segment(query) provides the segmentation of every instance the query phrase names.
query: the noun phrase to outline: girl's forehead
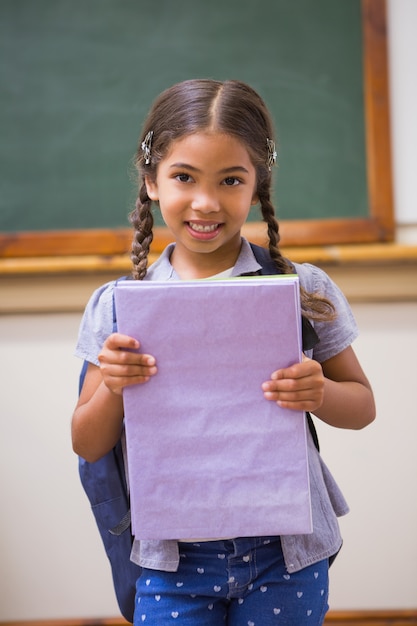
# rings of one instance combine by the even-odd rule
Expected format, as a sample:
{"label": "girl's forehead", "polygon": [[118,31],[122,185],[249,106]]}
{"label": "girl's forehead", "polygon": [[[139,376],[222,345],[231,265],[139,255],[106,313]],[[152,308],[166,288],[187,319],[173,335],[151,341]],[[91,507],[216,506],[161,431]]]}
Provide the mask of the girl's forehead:
{"label": "girl's forehead", "polygon": [[223,158],[234,158],[250,160],[249,152],[244,142],[234,136],[216,131],[203,131],[196,132],[174,140],[169,147],[165,158],[169,159],[183,153],[188,155],[188,158],[212,155],[217,155]]}

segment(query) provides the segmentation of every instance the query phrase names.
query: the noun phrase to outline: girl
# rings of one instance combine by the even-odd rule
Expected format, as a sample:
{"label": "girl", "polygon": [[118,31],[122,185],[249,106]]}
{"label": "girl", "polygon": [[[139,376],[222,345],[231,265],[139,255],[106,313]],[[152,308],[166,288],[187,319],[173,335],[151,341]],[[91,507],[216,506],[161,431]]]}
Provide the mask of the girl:
{"label": "girl", "polygon": [[[279,253],[279,230],[270,197],[272,167],[276,158],[272,124],[264,102],[254,90],[239,81],[191,80],[173,86],[157,98],[145,123],[136,158],[140,187],[131,221],[135,230],[132,255],[134,279],[143,280],[174,280],[257,274],[261,269],[248,242],[240,234],[252,205],[259,204],[268,232],[268,249],[279,273],[293,273],[293,266]],[[347,505],[308,434],[309,462],[314,533],[310,535],[237,538],[198,542],[156,541],[133,542],[132,559],[143,567],[137,586],[134,623],[158,625],[172,623],[213,626],[226,623],[231,626],[283,624],[295,626],[322,624],[327,610],[329,563],[342,546],[336,516],[347,513]],[[302,362],[285,369],[274,371],[262,387],[265,401],[276,402],[286,408],[313,412],[318,418],[335,427],[361,429],[374,419],[375,411],[372,390],[351,346],[358,332],[345,298],[324,272],[309,264],[294,264],[300,279],[303,316],[313,324],[320,340],[313,350],[307,350]],[[80,329],[77,355],[89,361],[86,379],[71,422],[74,452],[92,462],[106,454],[120,438],[123,424],[122,389],[128,385],[144,384],[158,372],[154,356],[137,352],[141,344],[133,338],[112,332],[112,282],[96,290],[87,306]],[[175,240],[148,270],[147,259],[152,238],[152,203],[156,203]]]}

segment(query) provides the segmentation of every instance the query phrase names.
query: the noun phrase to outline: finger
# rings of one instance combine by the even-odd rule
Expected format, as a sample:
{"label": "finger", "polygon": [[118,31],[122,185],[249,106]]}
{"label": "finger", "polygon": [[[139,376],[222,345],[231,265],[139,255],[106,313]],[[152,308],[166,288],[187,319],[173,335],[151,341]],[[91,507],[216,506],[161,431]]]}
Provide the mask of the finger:
{"label": "finger", "polygon": [[282,378],[275,380],[265,381],[262,385],[263,391],[276,393],[289,392],[293,393],[298,391],[310,389],[311,387],[311,382],[310,378]]}
{"label": "finger", "polygon": [[153,375],[157,372],[156,367],[151,368],[147,367],[131,367],[127,368],[122,366],[103,366],[101,369],[103,380],[107,387],[116,393],[120,393],[124,387],[145,383],[149,381]]}
{"label": "finger", "polygon": [[115,351],[111,350],[103,350],[98,357],[99,362],[104,365],[105,364],[120,366],[147,367],[153,367],[156,363],[156,359],[152,355],[139,353],[137,351],[133,351],[126,349],[120,349]]}
{"label": "finger", "polygon": [[310,376],[316,373],[321,369],[320,365],[316,362],[310,359],[304,359],[301,363],[297,363],[285,368],[276,371],[271,374],[271,380],[298,379]]}
{"label": "finger", "polygon": [[102,374],[111,377],[122,377],[126,378],[139,377],[148,377],[154,375],[157,371],[154,358],[149,356],[149,360],[148,363],[144,361],[142,362],[135,361],[131,362],[123,360],[116,362],[107,362],[104,360],[100,362],[100,367]]}
{"label": "finger", "polygon": [[266,399],[272,401],[276,402],[276,404],[282,408],[287,408],[292,410],[303,411],[307,411],[314,412],[321,404],[321,398],[307,397],[298,397],[298,398],[280,395],[271,394],[271,397],[268,397],[269,394],[265,394]]}
{"label": "finger", "polygon": [[287,401],[300,401],[307,400],[310,398],[314,398],[319,395],[316,391],[310,388],[304,388],[306,389],[279,390],[275,390],[269,389],[264,391],[264,395],[267,399],[271,399],[276,401],[280,400]]}
{"label": "finger", "polygon": [[147,354],[138,354],[139,360],[139,364],[143,366],[149,367],[151,368],[156,365],[156,360],[154,356]]}
{"label": "finger", "polygon": [[291,390],[279,389],[281,390],[270,390],[264,391],[264,395],[265,399],[276,402],[282,407],[295,409],[313,411],[322,405],[323,397],[323,388],[320,386],[307,386],[304,388],[295,388]]}
{"label": "finger", "polygon": [[103,347],[110,349],[108,350],[127,349],[135,350],[139,349],[140,345],[139,341],[134,338],[130,336],[119,333],[112,333],[106,340]]}
{"label": "finger", "polygon": [[289,367],[274,371],[271,375],[271,380],[276,381],[282,380],[295,379],[303,376],[302,371],[297,367],[298,363],[297,365],[293,365]]}
{"label": "finger", "polygon": [[294,410],[294,411],[313,412],[320,406],[320,404],[311,400],[293,402],[282,400],[278,400],[277,404],[280,408]]}
{"label": "finger", "polygon": [[121,388],[132,385],[142,384],[149,381],[153,375],[145,373],[141,374],[137,373],[136,375],[124,376],[113,376],[105,375],[104,380],[105,384],[110,387]]}

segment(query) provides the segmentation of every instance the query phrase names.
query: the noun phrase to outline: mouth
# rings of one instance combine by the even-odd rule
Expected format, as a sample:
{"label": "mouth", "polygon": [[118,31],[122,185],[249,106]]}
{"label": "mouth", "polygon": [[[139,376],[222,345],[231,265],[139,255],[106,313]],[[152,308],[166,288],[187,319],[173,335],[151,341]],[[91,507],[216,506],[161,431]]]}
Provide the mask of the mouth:
{"label": "mouth", "polygon": [[221,223],[214,223],[206,224],[208,223],[191,222],[187,222],[187,224],[191,230],[196,231],[194,232],[198,233],[208,234],[216,232],[221,226]]}
{"label": "mouth", "polygon": [[198,240],[202,242],[206,241],[210,241],[216,238],[223,227],[223,223],[216,222],[198,221],[187,221],[185,223],[188,229],[188,232],[193,239]]}

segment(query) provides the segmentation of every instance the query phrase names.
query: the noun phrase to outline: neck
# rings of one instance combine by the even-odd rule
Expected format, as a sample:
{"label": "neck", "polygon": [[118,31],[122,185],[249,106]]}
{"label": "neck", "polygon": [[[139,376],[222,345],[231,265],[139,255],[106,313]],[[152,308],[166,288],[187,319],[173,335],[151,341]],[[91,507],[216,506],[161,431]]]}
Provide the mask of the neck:
{"label": "neck", "polygon": [[196,253],[184,248],[180,245],[176,244],[170,259],[172,265],[182,280],[207,278],[227,270],[235,265],[241,249],[241,242],[240,238],[238,246],[234,246],[227,250],[223,248],[210,253]]}

